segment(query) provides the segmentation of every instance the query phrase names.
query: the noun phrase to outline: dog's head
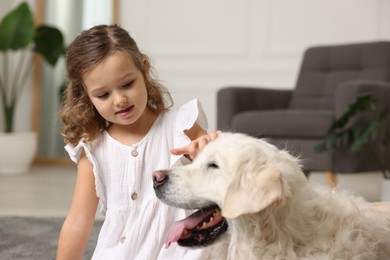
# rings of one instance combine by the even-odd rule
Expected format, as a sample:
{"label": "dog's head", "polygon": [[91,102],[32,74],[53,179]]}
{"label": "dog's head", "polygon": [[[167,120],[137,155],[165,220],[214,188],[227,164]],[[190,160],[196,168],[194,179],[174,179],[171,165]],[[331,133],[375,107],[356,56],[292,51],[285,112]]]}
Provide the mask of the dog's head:
{"label": "dog's head", "polygon": [[[157,197],[165,203],[173,206],[187,209],[204,208],[209,208],[216,204],[220,209],[222,216],[229,219],[236,218],[244,214],[249,214],[261,211],[270,206],[280,204],[289,192],[288,179],[297,177],[296,172],[300,172],[300,168],[295,158],[265,141],[241,134],[223,133],[214,141],[208,144],[196,157],[192,164],[154,172],[154,186]],[[214,214],[213,219],[219,217]]]}

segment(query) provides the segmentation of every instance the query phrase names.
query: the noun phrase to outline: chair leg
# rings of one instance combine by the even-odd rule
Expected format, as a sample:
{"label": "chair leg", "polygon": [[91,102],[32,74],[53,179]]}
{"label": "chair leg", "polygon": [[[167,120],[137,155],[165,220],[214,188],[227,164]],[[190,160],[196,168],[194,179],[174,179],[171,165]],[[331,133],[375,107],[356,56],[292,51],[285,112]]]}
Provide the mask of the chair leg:
{"label": "chair leg", "polygon": [[332,188],[335,188],[337,185],[337,177],[335,172],[331,171],[326,171],[325,174],[326,181],[328,186]]}

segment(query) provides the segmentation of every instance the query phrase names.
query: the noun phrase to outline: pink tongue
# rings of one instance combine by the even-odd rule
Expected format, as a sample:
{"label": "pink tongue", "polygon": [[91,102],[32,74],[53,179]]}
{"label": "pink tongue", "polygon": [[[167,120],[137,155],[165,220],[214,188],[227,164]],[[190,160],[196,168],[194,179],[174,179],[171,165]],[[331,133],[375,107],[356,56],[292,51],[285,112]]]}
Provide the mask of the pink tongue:
{"label": "pink tongue", "polygon": [[172,226],[170,228],[164,242],[165,242],[165,248],[169,247],[171,243],[176,242],[179,240],[182,234],[185,229],[189,230],[197,226],[202,220],[205,216],[212,214],[215,209],[214,208],[210,208],[206,210],[199,210],[194,213],[188,217],[182,220],[174,222]]}

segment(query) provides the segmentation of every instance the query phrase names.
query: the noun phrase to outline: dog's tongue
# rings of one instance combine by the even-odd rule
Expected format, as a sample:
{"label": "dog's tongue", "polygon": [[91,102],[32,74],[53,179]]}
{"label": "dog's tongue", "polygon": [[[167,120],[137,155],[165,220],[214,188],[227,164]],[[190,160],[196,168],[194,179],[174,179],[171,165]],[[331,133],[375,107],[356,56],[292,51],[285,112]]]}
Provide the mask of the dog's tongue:
{"label": "dog's tongue", "polygon": [[174,222],[172,226],[170,228],[164,242],[165,242],[165,248],[169,247],[171,243],[176,242],[180,239],[184,230],[189,230],[194,228],[202,221],[204,217],[214,212],[214,208],[209,208],[205,210],[204,209],[200,210],[197,211],[188,217],[182,220]]}

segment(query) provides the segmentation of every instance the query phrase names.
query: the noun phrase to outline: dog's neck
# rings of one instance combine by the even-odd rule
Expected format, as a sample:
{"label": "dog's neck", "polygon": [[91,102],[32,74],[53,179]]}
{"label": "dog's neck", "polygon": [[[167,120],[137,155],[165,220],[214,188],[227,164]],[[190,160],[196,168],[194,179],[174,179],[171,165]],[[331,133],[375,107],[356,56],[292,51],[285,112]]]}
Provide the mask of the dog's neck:
{"label": "dog's neck", "polygon": [[[252,259],[253,252],[258,251],[256,248],[265,248],[274,246],[283,247],[283,244],[288,245],[288,241],[282,242],[286,239],[294,239],[286,236],[283,231],[282,223],[276,219],[276,217],[268,215],[263,212],[254,214],[244,215],[229,221],[229,228],[230,240],[228,250],[228,259]],[[278,244],[274,242],[278,240]]]}
{"label": "dog's neck", "polygon": [[[228,251],[228,259],[251,259],[253,252],[267,248],[267,252],[275,251],[275,257],[284,253],[288,259],[289,252],[296,250],[291,245],[297,246],[309,243],[313,237],[313,233],[319,232],[316,221],[308,219],[303,219],[301,214],[291,213],[312,210],[308,196],[315,196],[315,194],[305,194],[301,191],[299,191],[291,196],[292,200],[283,201],[278,207],[269,207],[258,213],[242,215],[234,219],[229,220],[229,227],[230,241]],[[305,226],[304,230],[309,230],[311,232],[301,237],[292,237],[298,232],[292,232],[292,229],[300,229]],[[292,199],[301,199],[309,203],[293,203]],[[298,205],[302,208],[297,209]],[[305,191],[310,193],[310,190]]]}

